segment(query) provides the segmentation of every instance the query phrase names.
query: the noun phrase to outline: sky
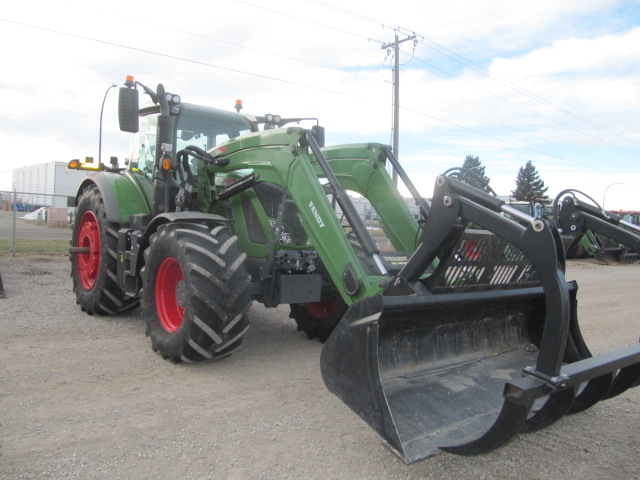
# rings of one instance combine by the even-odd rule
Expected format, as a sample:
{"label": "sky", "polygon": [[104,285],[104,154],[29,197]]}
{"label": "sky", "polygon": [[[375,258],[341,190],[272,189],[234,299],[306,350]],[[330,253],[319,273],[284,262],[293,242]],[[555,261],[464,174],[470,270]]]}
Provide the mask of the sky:
{"label": "sky", "polygon": [[514,190],[518,170],[531,159],[552,198],[565,189],[579,189],[609,209],[640,210],[640,1],[578,0],[523,2],[500,0],[474,0],[373,2],[358,0],[245,0],[165,2],[126,2],[24,1],[6,3],[0,12],[0,136],[5,158],[0,164],[0,190],[12,189],[12,168],[97,155],[102,104],[102,158],[127,157],[128,135],[117,130],[117,89],[128,75],[153,88],[159,83],[186,102],[232,110],[236,99],[243,99],[244,112],[319,118],[327,133],[327,145],[366,142],[392,143],[393,50],[385,47],[397,37],[402,40],[400,52],[400,83],[399,160],[423,195],[430,198],[437,174],[461,165],[467,155],[478,156],[494,190],[504,196]]}

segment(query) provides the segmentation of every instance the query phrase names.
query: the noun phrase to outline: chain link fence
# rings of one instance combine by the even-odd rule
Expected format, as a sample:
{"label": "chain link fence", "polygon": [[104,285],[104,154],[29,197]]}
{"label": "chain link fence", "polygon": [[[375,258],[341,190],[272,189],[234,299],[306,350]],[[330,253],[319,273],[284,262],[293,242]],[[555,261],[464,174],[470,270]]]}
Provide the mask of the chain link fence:
{"label": "chain link fence", "polygon": [[65,242],[67,246],[71,235],[71,226],[73,221],[74,205],[74,196],[47,194],[35,192],[17,191],[0,191],[0,255],[13,255],[31,253],[49,254],[63,250]]}

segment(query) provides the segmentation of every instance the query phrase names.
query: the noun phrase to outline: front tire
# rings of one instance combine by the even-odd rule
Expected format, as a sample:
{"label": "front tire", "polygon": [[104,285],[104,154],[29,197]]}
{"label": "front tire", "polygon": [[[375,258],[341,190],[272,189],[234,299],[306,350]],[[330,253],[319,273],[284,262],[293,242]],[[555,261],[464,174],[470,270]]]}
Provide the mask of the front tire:
{"label": "front tire", "polygon": [[213,228],[194,223],[173,223],[160,226],[150,239],[150,246],[145,252],[145,265],[142,270],[143,288],[141,295],[142,310],[147,326],[146,334],[150,337],[154,351],[158,351],[162,357],[176,363],[183,361],[196,362],[226,356],[241,345],[242,337],[249,327],[248,321],[245,315],[251,304],[249,293],[250,277],[244,269],[245,254],[239,251],[236,236],[230,236],[224,226],[218,225]]}
{"label": "front tire", "polygon": [[76,300],[82,310],[90,314],[113,315],[130,310],[138,306],[139,302],[137,298],[127,297],[117,282],[117,233],[119,224],[108,221],[103,198],[97,186],[91,185],[84,189],[79,199],[76,210],[72,234],[71,246],[88,249],[88,253],[76,253],[70,255],[73,290],[76,296]]}

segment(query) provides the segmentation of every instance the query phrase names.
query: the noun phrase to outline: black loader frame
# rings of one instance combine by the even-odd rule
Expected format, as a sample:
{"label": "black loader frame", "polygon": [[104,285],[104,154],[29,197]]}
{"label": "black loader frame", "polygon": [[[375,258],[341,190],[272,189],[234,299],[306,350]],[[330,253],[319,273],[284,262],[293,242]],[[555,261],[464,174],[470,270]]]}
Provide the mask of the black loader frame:
{"label": "black loader frame", "polygon": [[[326,385],[388,441],[389,446],[408,463],[443,451],[465,455],[485,453],[503,444],[519,432],[531,432],[550,425],[564,415],[580,411],[637,385],[640,377],[640,344],[593,358],[580,333],[577,320],[576,283],[566,283],[564,251],[560,235],[552,222],[522,214],[502,201],[453,178],[440,175],[424,222],[419,246],[385,292],[351,307],[323,349],[321,363]],[[482,264],[482,258],[466,259],[454,253],[464,238],[464,227],[470,222],[482,226],[508,242],[509,247],[501,250],[502,256],[517,256],[514,247],[530,262],[530,266],[511,264],[501,271],[496,261]],[[467,286],[444,285],[439,281],[456,268],[487,279],[485,285]],[[425,279],[422,274],[437,257],[441,261],[433,274]],[[505,217],[505,213],[528,223],[526,227]],[[394,158],[389,157],[396,169],[403,170]],[[494,277],[509,286],[502,289]],[[471,316],[475,319],[467,322],[459,320]],[[500,315],[494,314],[498,304]]]}
{"label": "black loader frame", "polygon": [[594,255],[597,260],[606,263],[633,263],[640,257],[640,226],[624,220],[621,215],[602,209],[598,204],[593,205],[580,200],[574,193],[583,193],[576,190],[569,189],[559,193],[554,202],[554,215],[561,230],[565,236],[571,238],[571,242],[567,247],[567,251],[575,247],[589,230],[600,238],[605,240],[602,246]]}

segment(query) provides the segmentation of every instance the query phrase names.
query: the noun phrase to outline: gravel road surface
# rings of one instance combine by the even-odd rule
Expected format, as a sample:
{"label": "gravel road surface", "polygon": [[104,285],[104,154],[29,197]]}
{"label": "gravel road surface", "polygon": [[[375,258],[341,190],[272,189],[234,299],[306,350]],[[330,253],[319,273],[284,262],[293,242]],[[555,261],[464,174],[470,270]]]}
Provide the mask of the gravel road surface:
{"label": "gravel road surface", "polygon": [[[152,352],[139,311],[113,318],[87,316],[78,309],[71,291],[67,258],[0,257],[0,269],[7,297],[0,300],[0,479],[439,479],[640,479],[640,387],[597,405],[585,412],[563,419],[541,432],[520,435],[503,448],[482,456],[464,457],[444,454],[407,466],[384,447],[379,437],[324,387],[319,370],[320,343],[308,340],[288,317],[288,307],[267,310],[255,302],[249,314],[252,325],[240,350],[224,360],[195,365],[171,365]],[[579,314],[585,338],[596,354],[635,343],[640,333],[638,284],[640,265],[604,266],[585,261],[572,261],[568,269],[568,278],[579,280]]]}

